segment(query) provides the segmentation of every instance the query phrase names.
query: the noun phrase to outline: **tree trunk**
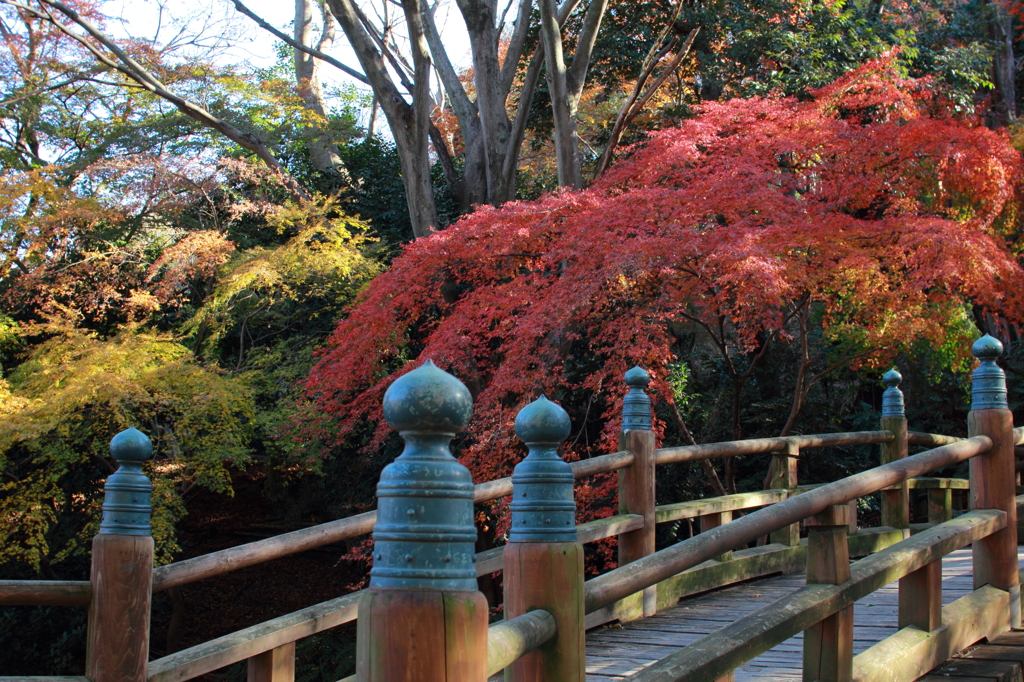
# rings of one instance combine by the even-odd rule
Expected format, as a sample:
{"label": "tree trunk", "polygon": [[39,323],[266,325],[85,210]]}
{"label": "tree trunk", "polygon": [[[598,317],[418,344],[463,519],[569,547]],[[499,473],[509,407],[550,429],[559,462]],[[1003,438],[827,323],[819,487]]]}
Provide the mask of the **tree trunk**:
{"label": "tree trunk", "polygon": [[377,46],[362,23],[352,0],[328,0],[329,7],[345,33],[375,93],[391,129],[398,153],[413,233],[416,238],[432,235],[438,222],[430,174],[429,137],[431,99],[429,93],[430,60],[425,40],[419,0],[403,0],[402,5],[405,12],[413,55],[414,83],[412,89],[412,105],[407,102],[389,74]]}
{"label": "tree trunk", "polygon": [[991,39],[997,44],[992,66],[995,88],[991,127],[1003,127],[1013,122],[1016,118],[1015,77],[1016,72],[1013,48],[1012,19],[1001,2],[990,2],[990,8],[992,15],[989,26]]}
{"label": "tree trunk", "polygon": [[540,0],[542,40],[544,46],[546,75],[552,105],[554,124],[554,135],[558,172],[558,182],[560,186],[581,189],[583,185],[578,145],[578,134],[575,107],[570,99],[567,78],[567,70],[564,62],[561,36],[554,0]]}
{"label": "tree trunk", "polygon": [[[335,173],[340,169],[342,163],[336,146],[325,137],[323,130],[327,122],[327,117],[323,91],[319,71],[320,61],[308,53],[294,49],[294,68],[298,93],[306,106],[323,124],[319,126],[305,128],[304,132],[309,150],[312,166],[323,173]],[[295,0],[294,39],[302,45],[311,46],[313,41],[313,13],[309,0]],[[323,16],[324,26],[322,36],[316,48],[322,52],[329,51],[334,41],[334,20],[328,13]]]}
{"label": "tree trunk", "polygon": [[459,7],[466,24],[470,38],[480,124],[482,132],[482,149],[485,162],[487,201],[496,207],[513,197],[504,195],[503,189],[507,186],[502,177],[504,162],[511,126],[506,110],[507,88],[503,89],[501,64],[498,57],[499,37],[494,14],[495,5],[477,0],[458,0]]}

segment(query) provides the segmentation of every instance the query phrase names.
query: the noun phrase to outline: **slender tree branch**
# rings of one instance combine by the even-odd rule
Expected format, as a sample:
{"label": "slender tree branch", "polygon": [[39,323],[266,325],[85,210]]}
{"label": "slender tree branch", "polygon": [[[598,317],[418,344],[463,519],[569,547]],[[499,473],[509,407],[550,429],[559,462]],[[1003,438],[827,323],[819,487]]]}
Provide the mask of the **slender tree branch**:
{"label": "slender tree branch", "polygon": [[315,48],[302,44],[271,25],[247,7],[239,0],[232,0],[236,10],[253,20],[256,24],[293,48],[323,61],[331,65],[364,84],[369,84],[367,77],[336,59]]}

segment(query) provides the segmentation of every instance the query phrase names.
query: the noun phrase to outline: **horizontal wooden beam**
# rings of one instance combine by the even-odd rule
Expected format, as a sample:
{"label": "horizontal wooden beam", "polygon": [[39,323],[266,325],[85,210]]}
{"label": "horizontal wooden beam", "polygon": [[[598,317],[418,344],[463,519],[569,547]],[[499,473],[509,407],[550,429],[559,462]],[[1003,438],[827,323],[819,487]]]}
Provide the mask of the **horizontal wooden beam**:
{"label": "horizontal wooden beam", "polygon": [[556,621],[553,615],[542,609],[537,609],[512,619],[496,623],[488,627],[487,669],[488,677],[496,674],[524,655],[536,649],[555,636],[557,630]]}
{"label": "horizontal wooden beam", "polygon": [[656,506],[656,522],[661,523],[690,518],[696,518],[708,514],[747,509],[765,506],[787,499],[789,491],[782,489],[770,489],[766,490],[735,494],[665,505]]}
{"label": "horizontal wooden beam", "polygon": [[[236,570],[370,533],[376,521],[377,511],[369,511],[361,514],[249,543],[163,566],[154,570],[153,591],[158,592]],[[627,451],[622,451],[571,463],[574,475],[578,479],[614,471],[632,464],[633,454]],[[511,477],[476,484],[474,492],[474,503],[485,502],[510,495],[512,491]]]}
{"label": "horizontal wooden beam", "polygon": [[910,431],[908,434],[908,444],[931,447],[936,447],[949,444],[963,440],[959,437]]}
{"label": "horizontal wooden beam", "polygon": [[845,433],[792,436],[780,438],[763,438],[656,449],[655,454],[656,464],[662,464],[722,457],[766,453],[786,450],[788,444],[795,444],[800,450],[815,448],[883,443],[892,441],[894,437],[891,431],[863,431]]}
{"label": "horizontal wooden beam", "polygon": [[[644,527],[644,517],[636,514],[623,514],[616,516],[600,519],[576,526],[578,541],[584,544],[612,537]],[[478,577],[484,575],[503,570],[504,545],[475,554],[475,566]]]}
{"label": "horizontal wooden beam", "polygon": [[926,477],[919,477],[906,480],[908,487],[912,489],[970,489],[970,483],[968,479],[956,478]]}
{"label": "horizontal wooden beam", "polygon": [[[149,679],[153,682],[165,682],[186,680],[288,643],[353,620],[357,616],[355,605],[361,592],[356,592],[239,631],[184,650],[150,663]],[[645,519],[639,515],[625,514],[594,521],[577,526],[578,541],[585,543],[607,538],[642,527]],[[475,564],[478,576],[502,570],[504,550],[503,546],[475,554]]]}
{"label": "horizontal wooden beam", "polygon": [[0,676],[0,682],[91,682],[88,678],[84,676]]}
{"label": "horizontal wooden beam", "polygon": [[916,680],[960,651],[984,638],[991,638],[1010,629],[1009,615],[1010,601],[1008,592],[986,585],[942,608],[942,625],[929,633],[912,626],[904,628],[858,655],[853,659],[853,679],[859,682],[883,682]]}
{"label": "horizontal wooden beam", "polygon": [[831,505],[844,503],[916,476],[964,461],[990,450],[993,442],[987,436],[977,436],[970,439],[934,449],[870,469],[785,500],[673,545],[592,579],[585,584],[587,611],[594,611],[689,568],[781,528],[807,518]]}
{"label": "horizontal wooden beam", "polygon": [[[778,543],[734,551],[732,560],[722,562],[710,560],[657,583],[657,610],[670,607],[682,598],[738,582],[781,572],[788,573],[803,571],[806,562],[807,540],[803,538],[800,545],[790,547]],[[887,527],[859,529],[857,534],[848,537],[849,551],[850,556],[866,556],[902,541],[904,536],[902,531]],[[586,614],[586,625],[588,629],[619,619],[622,614],[623,602],[619,601]]]}
{"label": "horizontal wooden beam", "polygon": [[360,591],[331,600],[229,634],[149,662],[147,676],[149,682],[175,682],[188,680],[281,646],[356,619]]}
{"label": "horizontal wooden beam", "polygon": [[207,578],[327,545],[371,532],[378,512],[372,511],[230,548],[156,568],[153,575],[153,589],[154,593]]}
{"label": "horizontal wooden beam", "polygon": [[630,682],[666,682],[716,680],[748,661],[861,598],[963,546],[1003,528],[1006,522],[1005,513],[993,510],[976,510],[851,564],[851,578],[840,585],[808,585],[732,623],[664,658],[630,677]]}
{"label": "horizontal wooden beam", "polygon": [[637,514],[622,514],[581,524],[576,526],[578,541],[585,544],[612,537],[644,527],[644,516]]}
{"label": "horizontal wooden beam", "polygon": [[30,580],[0,580],[0,606],[35,605],[86,606],[90,603],[92,596],[92,584],[88,581],[52,581]]}

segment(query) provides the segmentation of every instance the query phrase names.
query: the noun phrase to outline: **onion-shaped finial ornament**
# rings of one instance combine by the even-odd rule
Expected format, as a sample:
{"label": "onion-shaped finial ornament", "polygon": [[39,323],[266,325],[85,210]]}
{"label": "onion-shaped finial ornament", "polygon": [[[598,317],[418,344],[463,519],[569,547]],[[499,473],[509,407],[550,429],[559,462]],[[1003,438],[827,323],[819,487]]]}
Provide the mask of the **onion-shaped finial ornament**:
{"label": "onion-shaped finial ornament", "polygon": [[151,482],[141,470],[141,465],[152,455],[152,443],[146,435],[133,426],[114,436],[110,444],[111,455],[119,464],[118,470],[107,479],[104,488],[100,534],[139,535],[151,535]]}
{"label": "onion-shaped finial ornament", "polygon": [[905,417],[904,397],[902,391],[898,388],[902,380],[902,375],[894,368],[886,372],[882,378],[887,387],[883,393],[882,400],[882,408],[881,415],[883,418],[888,417]]}
{"label": "onion-shaped finial ornament", "polygon": [[972,410],[987,409],[1008,409],[1007,392],[1005,374],[995,361],[1003,354],[1003,345],[998,339],[986,334],[975,342],[972,346],[972,352],[981,362],[972,375]]}
{"label": "onion-shaped finial ornament", "polygon": [[651,407],[651,401],[645,390],[650,382],[650,375],[638,365],[625,372],[625,382],[630,389],[623,401],[623,411],[622,430],[652,430]]}
{"label": "onion-shaped finial ornament", "polygon": [[571,467],[558,455],[558,448],[570,434],[571,420],[563,408],[542,396],[519,411],[515,421],[516,433],[529,449],[527,457],[515,467],[512,477],[513,488],[512,519],[509,542],[575,542],[577,538],[575,526],[575,507],[573,489],[574,477]]}
{"label": "onion-shaped finial ornament", "polygon": [[401,455],[384,469],[377,487],[378,519],[373,531],[374,547],[370,587],[451,590],[476,590],[475,550],[476,532],[473,520],[473,502],[474,488],[470,471],[452,456],[449,447],[455,433],[465,428],[472,414],[472,397],[463,383],[428,360],[422,366],[395,381],[384,394],[383,407],[386,420],[404,439],[405,447]]}

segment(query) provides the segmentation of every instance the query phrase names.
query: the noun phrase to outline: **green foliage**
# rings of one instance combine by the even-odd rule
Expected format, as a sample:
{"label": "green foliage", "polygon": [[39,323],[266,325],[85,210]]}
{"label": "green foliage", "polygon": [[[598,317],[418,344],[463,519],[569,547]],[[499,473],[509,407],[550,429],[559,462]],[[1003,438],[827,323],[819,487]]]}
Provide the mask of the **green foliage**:
{"label": "green foliage", "polygon": [[192,485],[231,493],[230,468],[244,467],[250,459],[249,442],[254,414],[251,393],[242,381],[199,367],[186,348],[166,337],[128,330],[108,342],[76,333],[53,338],[37,347],[10,376],[11,398],[3,402],[4,419],[0,423],[0,466],[8,477],[0,483],[0,533],[9,539],[0,549],[0,563],[14,562],[39,571],[46,565],[56,565],[86,550],[98,522],[103,480],[114,470],[108,453],[110,438],[133,424],[146,431],[154,442],[154,460],[146,468],[154,483],[154,535],[159,563],[167,563],[177,549],[173,522],[184,513],[181,497]]}

